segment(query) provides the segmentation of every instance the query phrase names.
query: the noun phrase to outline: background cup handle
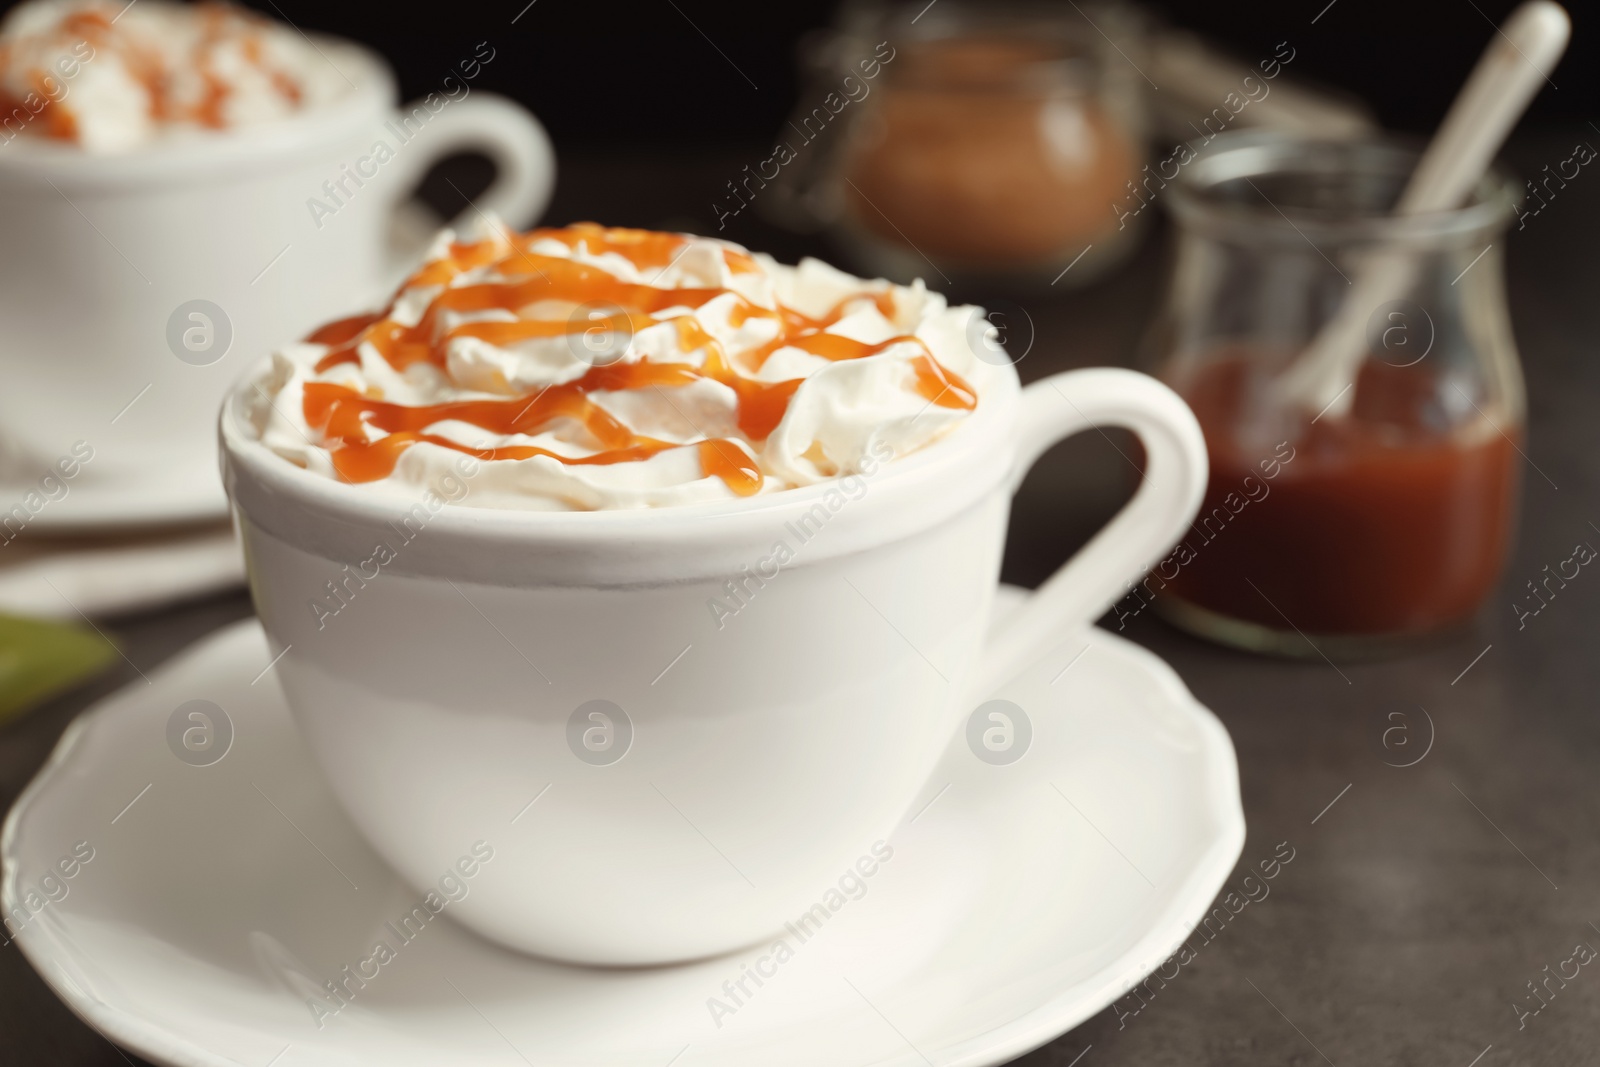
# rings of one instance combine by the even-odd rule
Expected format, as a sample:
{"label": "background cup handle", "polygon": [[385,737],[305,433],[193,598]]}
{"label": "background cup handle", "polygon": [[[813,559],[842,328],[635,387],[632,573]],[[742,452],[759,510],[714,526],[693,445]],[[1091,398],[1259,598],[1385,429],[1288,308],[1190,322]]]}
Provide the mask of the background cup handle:
{"label": "background cup handle", "polygon": [[[428,170],[441,159],[457,152],[480,151],[492,160],[498,172],[492,184],[447,225],[479,211],[496,214],[514,229],[525,229],[546,207],[554,186],[556,157],[544,126],[527,109],[505,97],[481,91],[450,104],[431,117],[418,134],[418,151],[401,151],[396,155],[394,227],[389,254],[389,277],[396,284],[413,270],[439,225],[427,213],[408,198]],[[416,102],[403,106],[392,121],[397,125],[422,103]]]}
{"label": "background cup handle", "polygon": [[1131,501],[1033,594],[1015,614],[991,634],[981,662],[977,690],[980,700],[1050,651],[1068,631],[1092,622],[1179,540],[1198,510],[1208,479],[1208,457],[1202,432],[1194,415],[1176,393],[1153,378],[1125,369],[1095,368],[1061,373],[1034,383],[1022,391],[1021,438],[1012,489],[1042,453],[1057,442],[1086,429],[1108,425],[1126,427],[1139,437],[1146,456],[1144,478]]}

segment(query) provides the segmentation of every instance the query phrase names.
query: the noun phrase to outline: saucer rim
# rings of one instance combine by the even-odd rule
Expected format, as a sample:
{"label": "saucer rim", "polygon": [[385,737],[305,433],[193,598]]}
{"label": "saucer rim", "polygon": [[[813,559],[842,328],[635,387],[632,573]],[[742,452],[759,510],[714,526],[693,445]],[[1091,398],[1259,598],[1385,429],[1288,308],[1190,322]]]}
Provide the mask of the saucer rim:
{"label": "saucer rim", "polygon": [[[76,486],[68,498],[79,497],[86,501],[67,511],[52,505],[31,516],[20,536],[28,536],[29,531],[42,536],[111,534],[122,531],[141,531],[168,526],[186,526],[226,519],[232,507],[220,480],[202,486],[189,479],[140,478],[126,473],[119,475],[117,482],[87,483]],[[34,482],[0,480],[0,493],[9,498],[38,488]]]}
{"label": "saucer rim", "polygon": [[[1099,971],[1055,993],[1048,1001],[994,1028],[939,1050],[943,1067],[985,1067],[1005,1063],[1051,1042],[1105,1009],[1154,971],[1200,923],[1241,856],[1246,834],[1236,752],[1222,722],[1190,692],[1174,669],[1154,653],[1113,633],[1091,626],[1098,650],[1110,652],[1157,683],[1168,707],[1182,710],[1198,727],[1197,763],[1207,769],[1208,795],[1196,792],[1218,825],[1214,841],[1190,868],[1136,942]],[[58,999],[105,1039],[155,1062],[183,1067],[238,1067],[238,1063],[134,1012],[96,998],[81,988],[56,960],[69,952],[54,925],[40,924],[52,951],[46,952],[40,938],[12,939]],[[61,776],[93,728],[137,702],[144,691],[130,684],[81,712],[68,727],[41,768],[13,804],[0,827],[0,913],[15,907],[18,861],[15,842],[24,818]],[[156,670],[164,675],[206,655],[213,646],[260,621],[252,616],[229,625],[183,651]],[[914,1049],[876,1067],[908,1067],[924,1058]],[[1001,584],[998,595],[1017,603],[1028,592]]]}

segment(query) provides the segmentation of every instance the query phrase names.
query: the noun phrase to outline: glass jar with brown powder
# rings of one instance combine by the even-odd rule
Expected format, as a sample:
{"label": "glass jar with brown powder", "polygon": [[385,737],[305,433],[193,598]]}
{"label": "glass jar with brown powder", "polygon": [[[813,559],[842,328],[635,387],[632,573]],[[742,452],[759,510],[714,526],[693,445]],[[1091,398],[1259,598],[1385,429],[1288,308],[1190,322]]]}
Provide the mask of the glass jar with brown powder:
{"label": "glass jar with brown powder", "polygon": [[[901,7],[842,36],[832,44],[831,59],[871,53],[871,84],[856,70],[854,79],[864,91],[822,166],[813,166],[811,201],[852,256],[872,272],[903,280],[936,272],[944,279],[1079,285],[1118,262],[1132,246],[1142,221],[1116,209],[1131,197],[1144,162],[1141,74],[1075,11],[1027,6],[942,3],[921,13]],[[804,138],[817,117],[802,102],[788,133]],[[1137,48],[1132,29],[1119,32],[1128,48]]]}

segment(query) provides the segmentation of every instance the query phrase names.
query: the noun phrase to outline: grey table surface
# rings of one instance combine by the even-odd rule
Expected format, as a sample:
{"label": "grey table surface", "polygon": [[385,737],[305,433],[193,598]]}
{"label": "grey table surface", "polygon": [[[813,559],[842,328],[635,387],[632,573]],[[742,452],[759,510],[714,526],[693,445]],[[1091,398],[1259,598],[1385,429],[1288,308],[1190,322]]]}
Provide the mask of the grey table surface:
{"label": "grey table surface", "polygon": [[[1433,1064],[1454,1067],[1590,1061],[1600,1033],[1600,979],[1582,970],[1534,1014],[1528,986],[1600,934],[1600,579],[1581,577],[1521,630],[1510,604],[1525,584],[1583,540],[1600,542],[1600,362],[1591,350],[1600,330],[1600,179],[1583,173],[1507,241],[1513,319],[1529,385],[1529,428],[1519,538],[1499,589],[1471,628],[1411,658],[1339,665],[1259,659],[1200,643],[1142,612],[1122,632],[1165,658],[1229,729],[1238,752],[1248,838],[1230,886],[1286,840],[1297,852],[1262,902],[1249,907],[1152,999],[1123,1001],[1018,1062],[1029,1067],[1126,1064]],[[753,153],[730,151],[682,156],[564,156],[556,200],[547,218],[717,232],[710,204]],[[1159,301],[1167,263],[1167,234],[1157,232],[1125,271],[1083,290],[1018,296],[1037,334],[1020,368],[1026,380],[1075,365],[1136,363],[1139,339]],[[1029,478],[1015,504],[1004,578],[1036,585],[1127,497],[1130,475],[1108,439],[1090,433],[1060,446]],[[137,1061],[76,1020],[11,946],[0,948],[0,1064],[110,1065]],[[127,662],[0,731],[0,806],[10,806],[78,712],[138,676]],[[144,671],[252,610],[242,591],[162,611],[99,621]],[[1592,127],[1520,136],[1509,157],[1524,175],[1568,157],[1575,140],[1600,141]],[[830,251],[825,242],[778,232],[747,211],[722,234],[785,257]],[[1381,744],[1390,711],[1403,714],[1414,743],[1402,757]],[[1386,766],[1414,758],[1431,732],[1432,747],[1414,767]]]}

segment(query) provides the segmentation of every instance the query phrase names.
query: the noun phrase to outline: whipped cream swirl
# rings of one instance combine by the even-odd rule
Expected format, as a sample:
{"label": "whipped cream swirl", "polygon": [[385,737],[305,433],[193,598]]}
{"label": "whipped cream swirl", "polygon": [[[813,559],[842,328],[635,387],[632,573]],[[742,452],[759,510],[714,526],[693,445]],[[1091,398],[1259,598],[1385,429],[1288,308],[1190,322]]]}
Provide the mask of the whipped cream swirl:
{"label": "whipped cream swirl", "polygon": [[861,280],[810,258],[793,268],[715,238],[580,225],[515,234],[494,226],[465,241],[446,231],[383,312],[335,322],[275,354],[270,372],[246,398],[259,438],[278,455],[313,472],[378,492],[398,490],[414,498],[469,468],[468,505],[494,508],[584,510],[673,506],[768,493],[874,469],[884,456],[903,456],[947,434],[973,411],[995,368],[976,359],[968,338],[980,309],[953,306],[923,286]]}
{"label": "whipped cream swirl", "polygon": [[344,95],[351,88],[337,69],[307,40],[291,28],[229,4],[210,1],[191,5],[159,0],[32,0],[13,9],[0,26],[0,117],[7,141],[17,134],[73,142],[92,153],[120,153],[162,138],[277,121]]}

